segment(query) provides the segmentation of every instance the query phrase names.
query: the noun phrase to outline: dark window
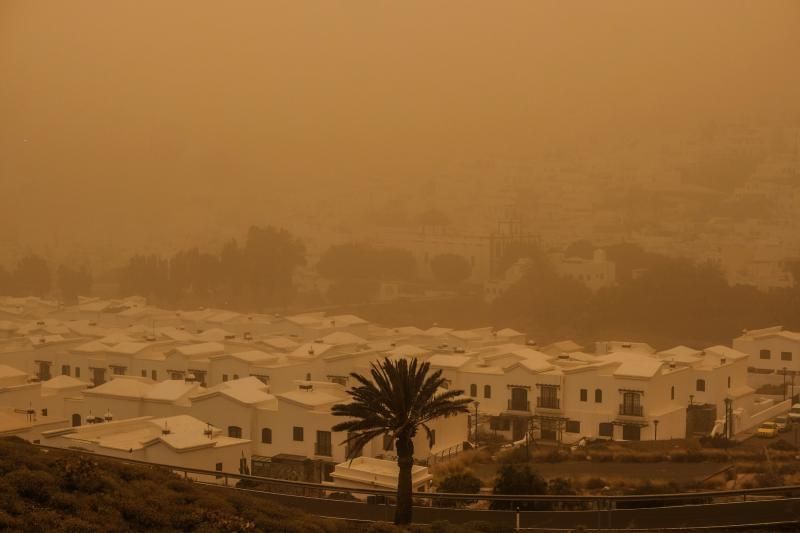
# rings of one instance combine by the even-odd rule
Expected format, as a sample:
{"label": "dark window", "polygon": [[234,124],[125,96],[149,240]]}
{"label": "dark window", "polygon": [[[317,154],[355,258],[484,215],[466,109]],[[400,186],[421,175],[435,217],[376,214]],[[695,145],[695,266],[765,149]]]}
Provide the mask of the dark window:
{"label": "dark window", "polygon": [[305,428],[297,426],[293,427],[293,440],[296,441],[303,441],[304,439],[304,429]]}
{"label": "dark window", "polygon": [[66,375],[69,376],[70,374],[70,366],[68,365],[62,365],[62,375]]}
{"label": "dark window", "polygon": [[42,410],[41,408],[41,415],[45,417],[48,415],[48,410],[47,408],[43,408]]}
{"label": "dark window", "polygon": [[242,430],[240,427],[236,426],[229,426],[228,429],[228,436],[232,438],[242,438]]}
{"label": "dark window", "polygon": [[781,360],[786,361],[792,361],[792,352],[782,351],[781,354]]}
{"label": "dark window", "polygon": [[75,369],[75,377],[78,378],[80,377],[80,369],[81,368],[77,367]]}
{"label": "dark window", "polygon": [[141,376],[143,377],[147,377],[147,372],[144,368],[142,371],[141,369]]}
{"label": "dark window", "polygon": [[73,414],[71,418],[71,422],[73,427],[80,426],[82,421],[82,419],[81,415],[76,413],[77,414]]}
{"label": "dark window", "polygon": [[623,425],[623,440],[630,441],[637,441],[641,440],[641,427],[637,425]]}
{"label": "dark window", "polygon": [[156,370],[152,370],[151,373],[151,378],[153,381],[157,381],[157,372]]}
{"label": "dark window", "polygon": [[670,397],[671,395],[671,400],[674,400],[675,398],[675,388],[673,385],[671,388]]}
{"label": "dark window", "polygon": [[705,380],[701,379],[697,379],[699,380],[696,380],[696,391],[703,392],[706,390],[706,385]]}
{"label": "dark window", "polygon": [[588,400],[588,393],[587,389],[580,389],[580,401],[583,402],[587,402]]}
{"label": "dark window", "polygon": [[392,451],[394,447],[394,440],[392,436],[386,433],[383,437],[383,450],[386,451]]}
{"label": "dark window", "polygon": [[580,421],[573,420],[570,420],[566,421],[566,428],[565,428],[567,433],[580,433]]}
{"label": "dark window", "polygon": [[491,386],[489,385],[485,385],[483,395],[484,393],[484,398],[491,398]]}
{"label": "dark window", "polygon": [[476,397],[477,395],[477,385],[475,384],[471,384],[470,387],[470,396],[472,397]]}
{"label": "dark window", "polygon": [[731,379],[730,375],[727,379],[727,386],[730,390],[731,384]]}
{"label": "dark window", "polygon": [[239,378],[238,374],[234,374],[233,376],[233,380],[238,380]]}
{"label": "dark window", "polygon": [[272,442],[272,432],[271,428],[263,428],[261,432],[261,442],[267,444],[271,444]]}
{"label": "dark window", "polygon": [[436,430],[431,430],[430,439],[430,443],[431,449],[436,443]]}
{"label": "dark window", "polygon": [[317,431],[316,436],[317,436],[317,440],[315,448],[315,454],[323,456],[332,456],[332,446],[331,431]]}
{"label": "dark window", "polygon": [[602,398],[602,390],[600,389],[596,389],[595,392],[595,402],[598,403],[602,403],[603,399]]}
{"label": "dark window", "polygon": [[767,349],[763,349],[761,350],[760,351],[760,359],[770,359],[771,357],[771,351]]}
{"label": "dark window", "polygon": [[[223,468],[223,463],[216,463],[215,468],[216,471],[221,472],[222,472]],[[214,476],[218,479],[222,477],[223,476],[218,475],[216,476]]]}
{"label": "dark window", "polygon": [[227,374],[223,374],[222,376],[222,380],[223,382],[227,382],[228,380],[228,376]]}

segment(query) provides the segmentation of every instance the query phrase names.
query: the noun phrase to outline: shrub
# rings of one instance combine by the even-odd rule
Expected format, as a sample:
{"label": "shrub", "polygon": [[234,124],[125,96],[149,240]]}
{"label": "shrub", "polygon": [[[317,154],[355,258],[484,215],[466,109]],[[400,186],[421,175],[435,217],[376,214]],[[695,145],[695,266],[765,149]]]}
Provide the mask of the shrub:
{"label": "shrub", "polygon": [[26,468],[23,468],[5,475],[5,481],[15,488],[18,494],[24,498],[30,499],[40,503],[45,503],[50,499],[50,495],[56,491],[56,484],[54,478],[48,473],[41,471],[32,471]]}
{"label": "shrub", "polygon": [[596,490],[601,489],[609,485],[603,478],[592,477],[592,478],[587,479],[584,485],[585,488],[591,490]]}
{"label": "shrub", "polygon": [[[444,479],[440,484],[437,491],[443,493],[478,494],[481,488],[481,480],[468,472],[460,472],[462,473],[453,474]],[[434,505],[441,507],[449,507],[460,504],[467,504],[474,503],[476,500],[468,500],[460,502],[454,500],[438,499],[434,499]]]}
{"label": "shrub", "polygon": [[766,473],[758,474],[753,478],[754,484],[757,488],[777,487],[783,485],[783,477],[775,473],[768,472]]}
{"label": "shrub", "polygon": [[548,485],[548,494],[555,495],[574,495],[578,493],[574,488],[571,480],[566,478],[554,478],[549,480]]}
{"label": "shrub", "polygon": [[[536,495],[546,494],[547,490],[547,482],[527,465],[521,468],[510,465],[505,465],[500,468],[496,479],[493,492],[500,495],[505,494],[515,495],[526,494]],[[529,502],[508,502],[498,501],[491,504],[491,509],[512,509],[516,507],[527,510],[531,510],[536,507]]]}
{"label": "shrub", "polygon": [[782,451],[795,451],[796,447],[792,444],[787,441],[783,440],[776,440],[772,442],[767,446],[771,449]]}

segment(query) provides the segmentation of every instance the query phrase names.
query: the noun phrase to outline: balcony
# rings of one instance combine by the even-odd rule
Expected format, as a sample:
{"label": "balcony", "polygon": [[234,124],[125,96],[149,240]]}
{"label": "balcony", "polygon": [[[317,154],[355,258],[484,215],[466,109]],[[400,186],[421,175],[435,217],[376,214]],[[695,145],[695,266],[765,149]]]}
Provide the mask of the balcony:
{"label": "balcony", "polygon": [[537,409],[545,409],[560,410],[560,400],[557,398],[549,398],[537,397]]}
{"label": "balcony", "polygon": [[331,457],[332,455],[332,447],[330,443],[321,443],[317,442],[315,445],[315,455]]}
{"label": "balcony", "polygon": [[639,405],[619,405],[619,416],[643,417],[644,413],[643,406]]}
{"label": "balcony", "polygon": [[518,400],[508,400],[508,411],[513,411],[530,412],[530,401],[524,400],[526,401]]}

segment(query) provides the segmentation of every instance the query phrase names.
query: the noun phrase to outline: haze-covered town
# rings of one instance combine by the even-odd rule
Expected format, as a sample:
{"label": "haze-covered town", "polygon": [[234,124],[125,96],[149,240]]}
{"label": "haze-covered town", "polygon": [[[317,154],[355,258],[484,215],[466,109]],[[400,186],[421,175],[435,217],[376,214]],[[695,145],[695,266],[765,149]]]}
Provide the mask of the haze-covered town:
{"label": "haze-covered town", "polygon": [[800,9],[794,0],[631,1],[383,2],[220,2],[216,0],[32,2],[0,1],[0,531],[132,531],[390,533],[489,533],[573,531],[796,531],[800,484]]}

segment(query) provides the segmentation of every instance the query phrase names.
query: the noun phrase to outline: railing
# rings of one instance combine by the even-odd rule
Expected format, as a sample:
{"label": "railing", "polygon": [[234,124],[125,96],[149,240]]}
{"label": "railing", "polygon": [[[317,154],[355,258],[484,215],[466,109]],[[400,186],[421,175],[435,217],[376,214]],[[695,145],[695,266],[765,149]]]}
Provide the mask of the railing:
{"label": "railing", "polygon": [[458,444],[454,445],[429,456],[426,462],[430,466],[439,462],[443,460],[446,460],[459,453],[463,450],[463,442]]}
{"label": "railing", "polygon": [[624,416],[628,416],[643,417],[644,413],[643,406],[639,405],[619,405],[619,415]]}
{"label": "railing", "polygon": [[317,442],[315,445],[315,455],[321,456],[325,456],[332,457],[332,445],[329,443],[321,443]]}
{"label": "railing", "polygon": [[530,411],[530,401],[518,401],[508,400],[508,411]]}
{"label": "railing", "polygon": [[[624,529],[633,524],[640,530],[669,528],[679,530],[691,528],[759,526],[766,529],[781,524],[798,524],[800,520],[795,510],[800,504],[800,485],[778,487],[672,494],[588,496],[461,494],[414,492],[414,523],[426,524],[444,519],[456,524],[477,520],[490,521],[495,524],[522,529],[574,529],[580,526],[591,529]],[[43,448],[93,456],[106,460],[168,470],[181,474],[185,479],[225,490],[240,490],[269,497],[271,501],[325,517],[351,520],[388,521],[392,520],[394,490],[345,487],[293,481],[148,462],[102,455],[87,451],[38,445]],[[348,494],[357,498],[352,501],[327,498],[331,493]],[[465,507],[476,502],[484,502],[482,511]],[[201,477],[194,480],[190,475]]]}
{"label": "railing", "polygon": [[557,398],[547,398],[537,397],[537,408],[554,409],[560,409],[560,400]]}

